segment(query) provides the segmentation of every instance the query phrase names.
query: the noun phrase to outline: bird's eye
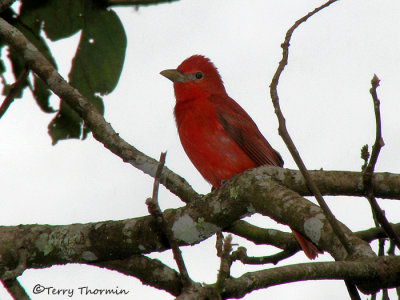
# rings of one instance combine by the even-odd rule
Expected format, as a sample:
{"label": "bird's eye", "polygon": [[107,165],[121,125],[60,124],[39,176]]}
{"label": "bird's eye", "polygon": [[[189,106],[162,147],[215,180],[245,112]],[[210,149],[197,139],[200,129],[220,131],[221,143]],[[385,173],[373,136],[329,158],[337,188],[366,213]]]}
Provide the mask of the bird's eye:
{"label": "bird's eye", "polygon": [[195,75],[196,79],[199,79],[203,78],[203,74],[200,72],[196,72]]}

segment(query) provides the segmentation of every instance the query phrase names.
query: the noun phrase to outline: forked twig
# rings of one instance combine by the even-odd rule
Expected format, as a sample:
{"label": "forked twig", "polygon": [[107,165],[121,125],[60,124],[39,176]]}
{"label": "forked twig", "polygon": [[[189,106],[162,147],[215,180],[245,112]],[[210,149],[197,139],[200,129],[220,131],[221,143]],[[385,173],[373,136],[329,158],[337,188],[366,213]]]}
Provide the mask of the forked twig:
{"label": "forked twig", "polygon": [[374,193],[374,187],[373,178],[375,166],[381,149],[384,145],[381,129],[380,101],[377,95],[377,88],[380,82],[379,78],[374,73],[374,77],[371,81],[371,86],[370,93],[373,99],[374,109],[376,124],[376,131],[375,142],[372,148],[372,152],[368,163],[363,171],[363,182],[365,191],[365,195],[369,202],[371,206],[374,215],[374,219],[381,225],[383,229],[399,250],[400,248],[400,241],[399,237],[395,232],[391,225],[386,218],[384,214],[376,200]]}
{"label": "forked twig", "polygon": [[174,238],[173,233],[171,229],[168,225],[163,216],[162,212],[158,203],[158,193],[160,181],[161,174],[165,163],[166,152],[162,152],[160,156],[159,164],[157,168],[154,181],[152,198],[147,198],[146,202],[149,212],[155,219],[157,224],[166,237],[170,245],[173,255],[178,267],[181,277],[182,283],[184,287],[189,287],[192,285],[192,281],[189,276],[179,247]]}

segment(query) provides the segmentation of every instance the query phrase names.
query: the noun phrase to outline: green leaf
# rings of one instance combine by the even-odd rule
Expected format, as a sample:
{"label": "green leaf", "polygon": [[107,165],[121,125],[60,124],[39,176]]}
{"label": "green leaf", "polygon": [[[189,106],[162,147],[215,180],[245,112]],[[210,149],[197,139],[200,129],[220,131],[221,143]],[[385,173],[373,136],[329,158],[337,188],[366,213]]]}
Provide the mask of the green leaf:
{"label": "green leaf", "polygon": [[[72,67],[69,76],[70,84],[76,88],[93,104],[100,113],[104,114],[104,105],[102,99],[98,96],[110,93],[117,86],[125,58],[126,38],[124,28],[115,12],[104,7],[91,0],[49,0],[45,1],[29,0],[23,0],[21,9],[20,20],[31,32],[26,34],[31,36],[30,40],[55,63],[47,47],[43,47],[39,32],[43,28],[49,38],[55,40],[69,36],[82,28],[80,43],[72,63]],[[83,126],[83,120],[65,104],[61,104],[60,110],[49,125],[49,132],[55,145],[61,139],[85,137],[90,132],[89,128]],[[41,82],[35,80],[34,87],[34,94],[39,105],[45,112],[53,110],[49,105],[49,96]]]}
{"label": "green leaf", "polygon": [[[112,11],[95,5],[90,1],[86,1],[83,30],[77,52],[74,58],[71,71],[69,75],[71,85],[78,89],[96,108],[102,115],[104,112],[104,107],[103,100],[97,94],[104,95],[110,93],[117,85],[122,69],[125,57],[126,43],[126,37],[124,29],[117,15]],[[83,126],[82,120],[75,119],[76,124],[70,128],[74,131],[77,128],[83,128],[82,138],[85,139],[90,131],[89,127]],[[64,131],[62,135],[52,136],[54,144],[60,139],[69,138],[75,134],[75,131],[68,135]],[[62,116],[63,112],[58,113]],[[54,119],[52,123],[58,120]]]}
{"label": "green leaf", "polygon": [[[9,20],[12,24],[14,26],[21,31],[30,42],[35,45],[42,54],[56,67],[57,67],[54,59],[44,39],[40,35],[40,31],[38,28],[38,23],[28,18],[26,23],[19,19],[15,19],[13,18]],[[25,67],[25,63],[24,59],[20,54],[15,52],[14,48],[9,48],[9,54],[8,56],[11,62],[12,68],[13,73],[15,78],[18,78],[24,69]],[[30,85],[30,80],[27,78],[16,98],[21,98],[23,94],[25,88]],[[40,87],[43,89],[45,88],[48,89],[44,84]],[[41,106],[42,110],[45,106]],[[49,112],[47,109],[43,111]],[[42,96],[44,92],[43,90]]]}
{"label": "green leaf", "polygon": [[41,24],[44,23],[43,27],[47,37],[53,41],[71,36],[82,28],[83,24],[83,18],[82,18],[84,6],[84,1],[80,0],[49,0],[45,1],[29,0],[24,0],[21,9],[20,13],[23,18],[25,23],[31,26],[35,23]]}
{"label": "green leaf", "polygon": [[42,79],[41,79],[35,75],[34,76],[34,81],[33,94],[36,101],[40,108],[45,112],[50,113],[55,112],[55,110],[50,106],[49,102],[51,94],[51,93],[48,88],[48,86],[44,83]]}
{"label": "green leaf", "polygon": [[46,33],[48,38],[54,41],[70,36],[77,32],[82,28],[83,24],[83,20],[82,16],[83,14],[84,2],[81,0],[65,0],[61,1],[57,0],[52,0],[49,9],[50,13],[46,15],[44,19],[45,23],[44,26],[44,30]]}
{"label": "green leaf", "polygon": [[82,129],[81,120],[78,114],[67,105],[62,102],[61,101],[60,110],[55,117],[51,122],[48,127],[49,134],[52,138],[52,144],[54,145],[60,140],[74,138],[80,138]]}
{"label": "green leaf", "polygon": [[76,56],[74,57],[72,69],[69,75],[71,85],[75,87],[85,96],[92,99],[98,92],[102,95],[110,93],[117,85],[122,69],[125,57],[126,43],[126,37],[124,29],[118,17],[114,11],[96,6],[91,1],[87,1],[84,18],[84,26]]}

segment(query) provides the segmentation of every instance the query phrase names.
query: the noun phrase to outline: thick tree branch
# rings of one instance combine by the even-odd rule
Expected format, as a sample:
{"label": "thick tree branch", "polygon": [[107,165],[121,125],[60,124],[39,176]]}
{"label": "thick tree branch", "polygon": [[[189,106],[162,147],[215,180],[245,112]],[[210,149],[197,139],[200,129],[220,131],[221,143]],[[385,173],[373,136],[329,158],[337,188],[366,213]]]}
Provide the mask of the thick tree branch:
{"label": "thick tree branch", "polygon": [[[306,235],[321,248],[327,251],[337,259],[342,259],[347,255],[340,243],[334,236],[331,228],[321,211],[319,207],[290,190],[277,184],[273,179],[261,176],[247,176],[252,170],[234,177],[219,189],[197,200],[182,208],[165,210],[163,214],[166,221],[179,245],[196,244],[230,225],[243,217],[257,212],[270,217],[281,223],[288,224],[296,230]],[[123,221],[67,225],[63,226],[29,225],[14,227],[0,227],[0,252],[4,264],[13,269],[18,263],[18,251],[22,247],[28,251],[27,268],[38,268],[70,262],[92,263],[98,261],[104,261],[127,258],[134,254],[141,254],[156,251],[163,251],[169,248],[167,244],[160,234],[152,216],[147,216]],[[367,244],[350,232],[345,226],[341,225],[355,247],[359,258],[374,257],[374,254]]]}
{"label": "thick tree branch", "polygon": [[115,270],[127,275],[133,276],[141,280],[144,284],[153,286],[153,287],[164,290],[177,297],[182,291],[183,287],[179,273],[167,266],[157,259],[152,259],[142,255],[135,255],[123,260],[114,260],[101,262],[97,262],[92,264],[109,269]]}
{"label": "thick tree branch", "polygon": [[[171,228],[177,241],[182,245],[198,243],[246,215],[250,215],[256,211],[266,215],[270,215],[279,222],[289,223],[295,229],[307,233],[320,246],[338,259],[343,258],[346,254],[339,241],[332,237],[332,230],[318,207],[287,189],[278,185],[273,179],[262,176],[248,176],[258,170],[251,170],[246,173],[238,175],[226,183],[219,189],[191,203],[183,208],[166,210],[164,213],[166,221]],[[13,227],[0,227],[0,253],[4,263],[10,270],[18,264],[18,250],[22,247],[28,251],[26,268],[41,268],[56,264],[76,262],[107,266],[107,261],[116,261],[114,267],[118,265],[117,261],[129,259],[132,255],[165,250],[169,247],[160,235],[154,220],[151,216],[121,221],[84,224],[76,224],[64,226],[32,225]],[[351,241],[357,245],[358,255],[366,261],[374,259],[374,255],[366,244],[352,237]],[[316,230],[306,231],[310,222],[318,225]],[[353,235],[343,225],[343,228],[349,236]],[[296,211],[296,218],[292,217]]]}
{"label": "thick tree branch", "polygon": [[284,283],[306,280],[335,279],[344,279],[350,281],[360,283],[360,282],[369,283],[362,285],[369,288],[362,290],[367,293],[374,291],[382,287],[394,287],[400,284],[400,257],[393,256],[389,257],[382,257],[372,258],[366,261],[356,261],[348,262],[343,261],[300,264],[274,268],[255,272],[249,272],[238,278],[231,278],[226,281],[224,290],[222,296],[228,298],[240,298],[252,291]]}
{"label": "thick tree branch", "polygon": [[[118,156],[125,162],[129,163],[154,178],[158,163],[156,160],[147,156],[121,138],[104,118],[87,99],[82,96],[79,91],[68,84],[42,54],[38,50],[22,33],[0,17],[0,38],[2,39],[17,51],[25,60],[26,65],[49,86],[49,88],[65,102],[82,117],[86,124],[92,131],[94,138],[101,142],[105,147]],[[170,191],[178,196],[184,201],[188,202],[194,197],[198,195],[186,181],[186,180],[167,168],[164,168],[160,182],[167,187]]]}
{"label": "thick tree branch", "polygon": [[[164,239],[157,234],[158,230],[153,218],[148,216],[122,221],[67,225],[63,226],[31,225],[4,227],[0,227],[0,253],[5,264],[9,269],[13,269],[18,265],[19,249],[23,247],[28,250],[27,268],[42,267],[70,262],[77,262],[90,263],[96,261],[106,261],[116,259],[126,259],[132,255],[166,250],[168,246]],[[270,203],[273,191],[269,190],[269,181],[276,181],[265,174],[265,170],[276,171],[277,168],[261,167],[239,175],[220,189],[195,201],[186,207],[172,210],[166,210],[164,214],[175,235],[180,237],[180,245],[197,243],[207,238],[219,230],[226,228],[246,215],[250,215],[256,211],[256,205],[252,202]],[[296,195],[298,201],[290,201],[290,197],[286,196],[279,200],[279,196],[274,198],[277,207],[269,213],[280,222],[289,223],[296,229],[304,231],[304,225],[306,221],[313,218],[316,214],[309,214],[315,209],[318,216],[318,208],[310,202]],[[270,243],[284,249],[290,248],[296,243],[290,234],[282,234],[283,240],[270,238]],[[229,231],[246,237],[257,242],[264,243],[262,236],[258,240],[252,237],[258,234],[252,231],[247,235],[246,228],[234,230],[230,226]],[[380,237],[386,237],[381,229],[372,229],[362,234],[363,239],[370,240]],[[328,229],[325,233],[321,232],[321,237],[328,240],[322,248],[326,250],[335,247],[334,241],[328,238],[330,233]],[[361,179],[360,173],[354,173],[354,187]],[[400,177],[400,175],[384,174],[391,178]],[[277,189],[275,191],[285,194],[286,189]],[[290,213],[289,208],[295,210],[296,214]],[[279,208],[285,213],[280,215]],[[375,174],[376,179],[382,174]],[[398,226],[393,227],[398,233]],[[318,171],[316,176],[324,172]],[[285,203],[288,199],[290,206]]]}
{"label": "thick tree branch", "polygon": [[[318,187],[323,195],[330,196],[364,196],[365,192],[362,172],[341,171],[310,170],[309,173],[312,179]],[[285,169],[271,166],[262,166],[249,173],[249,176],[270,176],[279,183],[295,191],[303,196],[313,196],[308,188],[306,182],[298,170]],[[374,195],[379,198],[396,199],[400,200],[400,174],[386,173],[374,173],[373,177],[374,185]]]}

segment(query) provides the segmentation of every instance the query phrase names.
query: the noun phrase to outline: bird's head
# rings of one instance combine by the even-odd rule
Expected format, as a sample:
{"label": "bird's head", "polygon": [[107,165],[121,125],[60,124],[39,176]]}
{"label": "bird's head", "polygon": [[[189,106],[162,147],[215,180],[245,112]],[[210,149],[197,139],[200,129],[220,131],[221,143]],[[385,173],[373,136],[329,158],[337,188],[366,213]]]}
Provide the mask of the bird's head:
{"label": "bird's head", "polygon": [[168,69],[160,72],[160,74],[171,80],[174,84],[175,95],[178,102],[185,101],[201,97],[206,97],[215,94],[225,93],[225,89],[221,78],[216,68],[208,58],[200,55],[193,55],[182,62],[177,69]]}

